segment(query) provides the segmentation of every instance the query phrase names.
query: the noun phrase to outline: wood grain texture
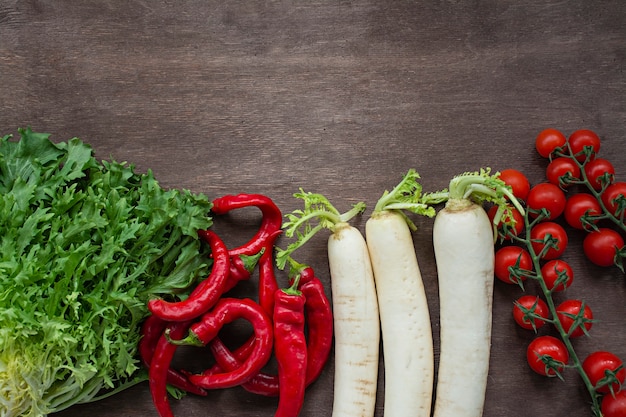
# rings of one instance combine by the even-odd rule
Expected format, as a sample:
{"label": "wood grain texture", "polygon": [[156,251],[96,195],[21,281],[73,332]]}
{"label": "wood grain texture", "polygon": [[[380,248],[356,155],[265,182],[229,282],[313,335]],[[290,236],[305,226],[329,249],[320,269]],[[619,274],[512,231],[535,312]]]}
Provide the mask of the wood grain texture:
{"label": "wood grain texture", "polygon": [[[534,184],[542,180],[545,163],[533,150],[534,136],[545,127],[556,127],[567,133],[582,127],[596,130],[603,139],[602,153],[611,157],[620,176],[626,169],[626,73],[626,3],[621,0],[581,1],[373,1],[257,2],[175,1],[171,2],[79,0],[5,0],[0,3],[0,133],[14,133],[23,126],[52,133],[57,141],[77,136],[91,144],[100,158],[132,162],[141,171],[152,169],[163,186],[189,189],[215,197],[228,193],[257,192],[271,196],[286,213],[300,206],[290,195],[300,187],[327,195],[341,210],[362,199],[372,206],[384,190],[393,186],[409,167],[420,171],[426,191],[444,188],[453,175],[487,166],[497,170],[513,167],[524,171]],[[567,415],[571,417],[589,416],[588,401],[576,374],[568,373],[565,382],[543,379],[531,373],[523,360],[526,346],[533,336],[514,327],[510,315],[513,300],[522,293],[514,286],[495,285],[492,359],[485,416]],[[594,268],[581,257],[581,235],[573,234],[567,256],[576,271],[575,285],[567,292],[572,297],[585,297],[598,319],[591,338],[575,342],[582,354],[606,348],[626,359],[626,285],[618,270]],[[207,398],[188,397],[173,403],[176,415],[272,416],[277,402],[234,389],[211,392]],[[61,412],[58,417],[156,416],[146,384],[109,399]],[[415,243],[429,297],[436,347],[438,342],[437,281],[431,239],[432,219],[417,219]],[[301,416],[329,416],[332,405],[333,362],[310,389]],[[329,283],[324,236],[314,240],[302,255]],[[234,241],[244,239],[248,231],[219,220],[215,226]],[[376,416],[382,416],[383,365]],[[246,220],[250,230],[255,218]]]}

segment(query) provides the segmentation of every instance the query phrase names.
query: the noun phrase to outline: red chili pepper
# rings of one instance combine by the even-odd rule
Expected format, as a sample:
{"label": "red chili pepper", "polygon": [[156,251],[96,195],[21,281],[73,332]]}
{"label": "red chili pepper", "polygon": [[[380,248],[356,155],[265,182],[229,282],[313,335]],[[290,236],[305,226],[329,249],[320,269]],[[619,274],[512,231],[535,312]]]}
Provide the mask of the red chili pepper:
{"label": "red chili pepper", "polygon": [[[223,370],[232,371],[240,367],[242,362],[247,358],[254,347],[255,342],[254,337],[248,339],[245,343],[233,352],[226,346],[220,338],[215,338],[210,342],[209,346],[213,355],[216,360],[216,364],[210,369],[205,372],[205,374],[213,374],[223,372]],[[279,394],[277,375],[271,375],[264,372],[260,372],[241,384],[241,386],[249,392],[265,396],[278,396]]]}
{"label": "red chili pepper", "polygon": [[151,313],[163,319],[173,321],[184,321],[194,319],[200,316],[209,310],[218,300],[222,296],[230,270],[230,258],[226,246],[216,233],[208,230],[199,231],[210,244],[212,256],[214,260],[210,275],[197,285],[186,300],[175,302],[171,302],[161,299],[153,299],[148,302],[148,307]]}
{"label": "red chili pepper", "polygon": [[193,324],[189,329],[189,333],[184,339],[169,341],[174,344],[204,346],[216,337],[224,325],[238,319],[248,320],[253,327],[255,342],[253,350],[240,367],[232,371],[213,374],[206,373],[187,376],[191,382],[205,389],[227,388],[239,385],[259,372],[268,362],[272,354],[273,338],[273,332],[271,320],[258,304],[249,299],[222,298],[211,311],[203,315],[200,321]]}
{"label": "red chili pepper", "polygon": [[254,255],[235,255],[231,257],[230,270],[223,292],[226,293],[236,286],[241,281],[247,280],[252,276],[252,272],[258,263],[265,250],[263,248],[260,252]]}
{"label": "red chili pepper", "polygon": [[307,356],[307,345],[305,333],[305,316],[304,311],[305,297],[295,286],[289,288],[276,291],[275,296],[275,308],[273,317],[274,323],[274,351],[278,366],[279,388],[279,401],[275,417],[297,417],[303,407],[306,384]]}
{"label": "red chili pepper", "polygon": [[333,334],[333,323],[332,306],[325,293],[324,287],[321,281],[315,276],[313,279],[301,285],[300,288],[306,300],[305,306],[308,341],[308,355],[306,380],[307,386],[316,380],[323,370],[329,358],[332,346]]}
{"label": "red chili pepper", "polygon": [[[271,317],[274,310],[274,297],[277,290],[279,289],[275,274],[273,256],[273,245],[275,238],[280,234],[274,233],[268,237],[264,251],[259,261],[259,303],[262,309]],[[254,346],[254,342],[253,338],[249,339],[238,352],[237,357],[217,338],[210,344],[215,358],[220,358],[221,364],[219,362],[211,369],[204,373],[209,374],[217,373],[224,369],[228,371],[233,371],[238,368],[245,359],[249,357],[251,351]],[[278,377],[261,373],[250,380],[243,384],[246,390],[268,396],[274,396],[278,395]]]}
{"label": "red chili pepper", "polygon": [[308,346],[307,351],[307,368],[306,381],[307,387],[318,378],[328,360],[332,346],[333,334],[333,323],[332,306],[326,295],[324,285],[315,274],[312,267],[301,264],[290,258],[291,271],[290,275],[293,275],[292,285],[297,282],[298,288],[306,299],[305,308]]}
{"label": "red chili pepper", "polygon": [[[224,294],[236,286],[236,284],[240,281],[246,280],[250,278],[254,269],[257,265],[261,256],[265,252],[265,248],[262,248],[258,253],[251,255],[242,254],[236,255],[230,255],[230,263],[229,274],[223,290]],[[209,235],[206,230],[200,230],[198,233],[200,238],[207,243],[210,243]]]}
{"label": "red chili pepper", "polygon": [[300,287],[306,283],[307,283],[315,278],[315,274],[313,268],[309,266],[305,265],[301,265],[297,267],[296,268],[299,274],[299,285]]}
{"label": "red chili pepper", "polygon": [[259,283],[258,287],[259,297],[259,303],[265,312],[270,316],[273,314],[274,306],[274,294],[279,288],[275,274],[273,252],[273,243],[276,235],[268,241],[264,252],[259,261]]}
{"label": "red chili pepper", "polygon": [[[313,269],[308,266],[300,269],[299,287],[306,299],[305,307],[307,331],[307,355],[306,386],[310,385],[318,378],[327,362],[332,348],[333,328],[333,321],[331,304],[326,295],[324,287],[319,278],[315,277]],[[254,341],[250,339],[232,352],[219,338],[215,338],[209,345],[214,356],[216,363],[210,372],[219,372],[223,369],[233,370],[240,366],[241,362],[249,356]],[[266,396],[279,396],[279,381],[277,375],[271,375],[264,373],[259,373],[249,380],[242,384],[243,388],[250,392]]]}
{"label": "red chili pepper", "polygon": [[[156,316],[149,315],[142,326],[142,336],[138,344],[138,350],[143,363],[146,368],[150,369],[157,343],[168,325],[167,321],[163,320]],[[203,396],[208,395],[205,390],[191,383],[184,374],[170,368],[167,372],[167,383],[182,390],[198,395]]]}
{"label": "red chili pepper", "polygon": [[247,207],[256,207],[260,209],[262,214],[261,226],[254,236],[245,244],[230,250],[230,255],[238,255],[242,254],[251,255],[259,252],[264,246],[269,237],[275,233],[280,232],[283,220],[282,212],[269,197],[259,194],[240,194],[236,195],[226,195],[213,200],[212,212],[217,215],[225,214],[232,210]]}
{"label": "red chili pepper", "polygon": [[161,417],[174,417],[169,403],[167,391],[167,380],[171,363],[176,351],[177,346],[170,343],[166,334],[176,338],[183,336],[189,327],[190,322],[173,322],[168,325],[165,332],[159,337],[150,365],[149,372],[149,384],[151,393],[155,407]]}

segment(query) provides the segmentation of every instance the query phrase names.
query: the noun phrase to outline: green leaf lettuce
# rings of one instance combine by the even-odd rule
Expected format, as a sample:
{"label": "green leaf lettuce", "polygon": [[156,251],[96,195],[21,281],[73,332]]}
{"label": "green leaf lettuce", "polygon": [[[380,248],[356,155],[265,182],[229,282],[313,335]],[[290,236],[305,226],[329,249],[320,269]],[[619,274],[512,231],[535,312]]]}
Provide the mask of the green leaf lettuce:
{"label": "green leaf lettuce", "polygon": [[96,160],[91,147],[76,137],[65,142],[53,143],[46,134],[20,128],[18,141],[7,135],[0,139],[0,416],[43,416],[78,403],[92,401],[107,392],[115,392],[145,379],[136,355],[142,320],[147,316],[146,300],[155,296],[184,298],[194,282],[207,274],[209,267],[196,231],[211,227],[210,203],[206,196],[183,190],[167,190],[159,186],[152,173],[136,174],[132,165]]}

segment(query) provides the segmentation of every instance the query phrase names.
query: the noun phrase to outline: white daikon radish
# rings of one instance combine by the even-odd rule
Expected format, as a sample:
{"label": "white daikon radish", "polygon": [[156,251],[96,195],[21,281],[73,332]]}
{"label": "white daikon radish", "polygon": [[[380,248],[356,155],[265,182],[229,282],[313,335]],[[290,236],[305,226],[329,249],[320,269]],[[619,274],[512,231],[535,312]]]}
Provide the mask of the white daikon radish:
{"label": "white daikon radish", "polygon": [[365,240],[359,230],[345,223],[338,223],[328,241],[328,254],[331,278],[331,285],[335,335],[335,345],[334,356],[335,360],[333,417],[350,417],[373,416],[375,410],[378,374],[380,335],[379,312],[372,269]]}
{"label": "white daikon radish", "polygon": [[435,216],[435,210],[427,205],[441,202],[422,196],[418,173],[411,169],[400,183],[390,192],[386,191],[378,202],[371,216],[366,223],[366,239],[374,274],[380,315],[385,376],[384,383],[384,417],[430,417],[434,376],[434,363],[433,342],[429,309],[411,232],[416,227],[402,211],[406,210],[431,217]]}
{"label": "white daikon radish", "polygon": [[[379,314],[374,279],[367,246],[362,233],[347,222],[355,215],[363,211],[366,206],[362,203],[357,204],[351,211],[341,215],[324,196],[317,194],[300,192],[293,196],[304,199],[306,209],[287,214],[288,222],[284,224],[286,237],[297,236],[297,240],[285,249],[277,251],[277,263],[280,268],[284,267],[287,259],[293,251],[304,244],[319,230],[326,228],[332,232],[328,240],[328,260],[330,269],[334,328],[334,392],[332,417],[372,417],[375,412],[379,359],[380,327]],[[315,227],[310,224],[312,220],[320,221]]]}
{"label": "white daikon radish", "polygon": [[453,178],[450,184],[448,200],[445,207],[436,216],[433,229],[433,242],[438,275],[440,306],[440,352],[434,413],[434,417],[481,417],[483,410],[488,377],[491,339],[494,268],[494,239],[493,226],[482,204],[489,201],[507,208],[507,196],[521,213],[525,213],[504,182],[489,174],[489,169],[475,173],[467,173]]}

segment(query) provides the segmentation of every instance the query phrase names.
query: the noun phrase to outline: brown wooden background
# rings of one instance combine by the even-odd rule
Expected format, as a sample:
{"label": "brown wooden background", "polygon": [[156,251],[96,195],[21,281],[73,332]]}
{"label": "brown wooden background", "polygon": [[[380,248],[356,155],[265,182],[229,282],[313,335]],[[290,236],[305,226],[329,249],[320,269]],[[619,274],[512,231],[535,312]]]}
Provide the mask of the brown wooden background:
{"label": "brown wooden background", "polygon": [[[612,160],[621,179],[626,168],[626,4],[623,0],[515,1],[282,1],[236,2],[205,1],[1,0],[0,5],[0,128],[3,135],[29,125],[62,141],[76,135],[93,145],[99,158],[133,162],[140,171],[152,169],[163,186],[189,189],[215,197],[228,193],[251,192],[268,194],[287,212],[301,206],[291,195],[300,187],[325,194],[343,211],[356,201],[365,201],[372,206],[383,191],[393,186],[410,167],[419,170],[426,190],[445,188],[452,175],[486,166],[499,170],[511,167],[524,171],[533,183],[542,181],[545,162],[533,151],[534,136],[545,127],[556,127],[568,134],[579,128],[594,128],[603,138],[602,154]],[[525,363],[524,352],[532,334],[516,329],[509,314],[513,299],[522,294],[519,288],[496,283],[492,357],[485,416],[590,416],[586,395],[576,374],[566,372],[566,382],[534,376]],[[580,235],[573,233],[566,257],[574,266],[577,278],[568,296],[585,298],[598,319],[590,338],[575,342],[581,356],[598,349],[609,349],[626,359],[626,289],[623,275],[616,269],[597,269],[581,258]],[[173,403],[175,414],[182,416],[272,416],[276,402],[233,389],[211,393],[207,398],[188,397]],[[146,384],[109,399],[59,413],[58,417],[156,416]],[[438,341],[437,280],[431,241],[432,219],[419,219],[415,242],[430,302],[436,345]],[[328,416],[332,411],[333,362],[309,391],[302,416]],[[301,256],[328,282],[325,236],[318,236]],[[234,242],[245,238],[257,219],[252,215],[233,222],[216,221],[216,227]],[[376,415],[382,417],[383,367]]]}

